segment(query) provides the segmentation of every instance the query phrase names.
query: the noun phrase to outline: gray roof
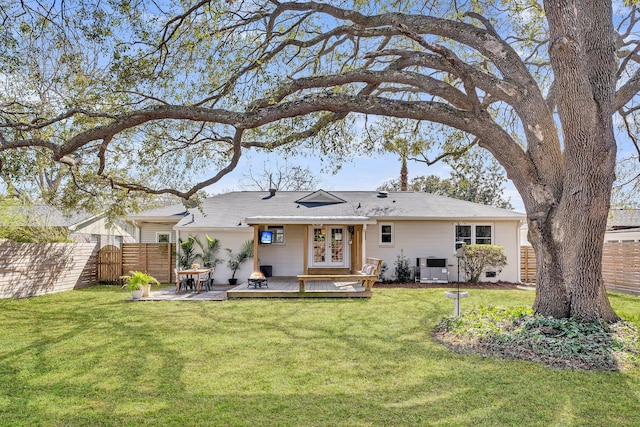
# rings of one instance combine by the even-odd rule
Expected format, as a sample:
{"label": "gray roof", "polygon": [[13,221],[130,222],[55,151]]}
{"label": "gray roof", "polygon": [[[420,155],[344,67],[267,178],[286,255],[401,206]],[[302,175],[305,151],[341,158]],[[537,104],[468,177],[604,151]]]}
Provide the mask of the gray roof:
{"label": "gray roof", "polygon": [[71,212],[66,214],[55,207],[48,205],[23,205],[19,206],[9,206],[6,210],[5,214],[14,215],[31,225],[38,226],[61,227],[72,227],[96,216],[95,214],[84,212]]}
{"label": "gray roof", "polygon": [[146,210],[139,213],[127,215],[129,220],[140,221],[150,220],[161,221],[167,221],[169,222],[178,221],[182,218],[187,215],[187,210],[183,203],[157,208]]}
{"label": "gray roof", "polygon": [[[232,192],[204,199],[201,209],[193,208],[178,222],[177,226],[185,229],[222,228],[233,228],[249,224],[338,222],[343,223],[363,223],[378,219],[413,220],[524,220],[526,215],[516,212],[421,192],[391,192],[384,196],[375,191],[337,191],[325,192],[321,190],[317,192],[301,191],[293,192],[278,191],[272,196],[267,192],[259,191]],[[139,213],[138,217],[149,217],[151,213],[162,214],[185,212],[182,204],[171,207]]]}
{"label": "gray roof", "polygon": [[640,209],[611,209],[609,215],[607,223],[607,228],[619,228],[640,227]]}

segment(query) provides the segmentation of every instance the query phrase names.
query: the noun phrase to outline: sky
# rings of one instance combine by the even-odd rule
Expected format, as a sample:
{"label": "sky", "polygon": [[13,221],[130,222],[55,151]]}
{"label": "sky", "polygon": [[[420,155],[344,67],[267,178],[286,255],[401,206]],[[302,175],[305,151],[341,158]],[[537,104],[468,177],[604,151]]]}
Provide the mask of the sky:
{"label": "sky", "polygon": [[[322,173],[319,160],[312,158],[300,157],[289,160],[286,164],[290,166],[299,166],[309,168],[313,174],[320,179],[319,188],[328,191],[373,191],[387,180],[399,178],[401,165],[396,154],[388,153],[384,154],[374,154],[368,157],[358,157],[344,163],[338,174]],[[224,177],[217,183],[206,188],[207,193],[214,194],[242,189],[239,183],[247,173],[250,166],[254,171],[254,175],[263,170],[263,165],[276,164],[284,164],[280,156],[274,153],[270,154],[251,152],[242,156],[239,164],[234,171]],[[409,180],[419,175],[436,175],[442,178],[449,178],[449,167],[444,163],[428,166],[422,163],[414,162],[408,162]],[[509,199],[515,211],[525,213],[524,206],[521,198],[512,183],[508,180],[504,192],[505,198]]]}

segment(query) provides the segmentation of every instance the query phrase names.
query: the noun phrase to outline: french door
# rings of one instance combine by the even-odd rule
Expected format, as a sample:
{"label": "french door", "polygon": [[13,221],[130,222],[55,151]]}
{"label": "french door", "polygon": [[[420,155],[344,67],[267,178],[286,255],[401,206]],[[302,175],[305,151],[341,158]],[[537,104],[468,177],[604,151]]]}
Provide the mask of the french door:
{"label": "french door", "polygon": [[344,227],[332,226],[312,226],[310,230],[311,236],[310,242],[311,244],[311,267],[345,267],[347,261],[346,256],[348,247],[347,242],[347,235]]}

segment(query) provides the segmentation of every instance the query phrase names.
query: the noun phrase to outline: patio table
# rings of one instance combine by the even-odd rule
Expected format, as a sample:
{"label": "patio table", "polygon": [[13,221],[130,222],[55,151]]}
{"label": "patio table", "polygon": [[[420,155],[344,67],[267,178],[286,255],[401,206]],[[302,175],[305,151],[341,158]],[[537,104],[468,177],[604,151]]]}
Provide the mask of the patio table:
{"label": "patio table", "polygon": [[197,276],[194,278],[196,286],[196,292],[200,294],[200,282],[197,277],[201,274],[208,273],[209,269],[205,268],[200,268],[198,269],[193,269],[181,270],[177,271],[176,284],[176,293],[179,293],[180,287],[180,276]]}

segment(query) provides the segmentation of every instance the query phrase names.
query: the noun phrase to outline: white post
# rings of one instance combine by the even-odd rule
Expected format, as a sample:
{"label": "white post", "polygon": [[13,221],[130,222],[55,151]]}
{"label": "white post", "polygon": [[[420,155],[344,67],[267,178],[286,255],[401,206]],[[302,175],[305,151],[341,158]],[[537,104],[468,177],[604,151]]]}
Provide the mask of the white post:
{"label": "white post", "polygon": [[464,298],[469,296],[469,292],[449,291],[445,293],[445,298],[449,298],[454,300],[454,311],[453,315],[457,318],[460,314],[460,298]]}

